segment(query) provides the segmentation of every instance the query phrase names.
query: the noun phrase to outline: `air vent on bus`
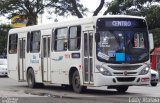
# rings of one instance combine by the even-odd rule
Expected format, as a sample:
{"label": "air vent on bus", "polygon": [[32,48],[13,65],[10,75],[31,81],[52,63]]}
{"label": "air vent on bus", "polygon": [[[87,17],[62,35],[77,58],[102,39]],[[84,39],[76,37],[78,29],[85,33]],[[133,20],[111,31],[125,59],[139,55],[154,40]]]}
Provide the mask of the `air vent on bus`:
{"label": "air vent on bus", "polygon": [[117,77],[117,81],[122,82],[131,82],[135,80],[135,77]]}
{"label": "air vent on bus", "polygon": [[126,66],[118,65],[109,65],[109,67],[115,70],[135,70],[142,66],[143,65],[130,65]]}
{"label": "air vent on bus", "polygon": [[[113,72],[113,74],[118,75],[124,75],[124,72]],[[138,72],[127,72],[127,75],[134,75]]]}

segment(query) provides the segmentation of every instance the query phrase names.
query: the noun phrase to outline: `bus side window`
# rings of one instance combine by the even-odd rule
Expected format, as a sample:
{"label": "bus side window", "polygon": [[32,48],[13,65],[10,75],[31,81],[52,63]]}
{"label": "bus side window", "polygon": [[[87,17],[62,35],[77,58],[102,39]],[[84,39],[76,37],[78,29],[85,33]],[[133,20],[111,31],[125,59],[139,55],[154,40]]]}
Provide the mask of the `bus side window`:
{"label": "bus side window", "polygon": [[73,51],[74,50],[79,50],[80,48],[81,34],[81,26],[73,26],[75,27],[70,27],[69,32],[69,45],[68,43],[69,50]]}
{"label": "bus side window", "polygon": [[16,34],[11,34],[9,37],[9,54],[16,54],[17,52],[17,47],[18,35]]}
{"label": "bus side window", "polygon": [[51,51],[55,50],[54,49],[54,45],[55,37],[55,32],[53,28],[52,32],[52,36],[51,47]]}
{"label": "bus side window", "polygon": [[30,45],[30,52],[39,52],[40,50],[40,37],[41,39],[40,31],[33,31],[35,32],[31,32],[31,36]]}
{"label": "bus side window", "polygon": [[67,44],[68,42],[67,37],[68,29],[66,28],[58,28],[60,29],[56,29],[55,33],[54,46],[54,50],[57,51],[66,51],[67,49]]}
{"label": "bus side window", "polygon": [[31,40],[29,39],[31,39],[31,35],[29,31],[27,34],[27,54],[30,50],[30,44]]}

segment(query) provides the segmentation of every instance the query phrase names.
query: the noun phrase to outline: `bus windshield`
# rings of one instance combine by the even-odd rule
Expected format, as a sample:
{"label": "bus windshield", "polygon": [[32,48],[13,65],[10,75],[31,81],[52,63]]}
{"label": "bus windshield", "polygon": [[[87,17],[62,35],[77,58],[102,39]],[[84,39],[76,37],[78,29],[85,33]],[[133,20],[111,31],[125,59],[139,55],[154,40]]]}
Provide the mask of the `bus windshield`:
{"label": "bus windshield", "polygon": [[[134,24],[133,25],[132,20],[123,20],[119,19],[121,20],[110,20],[109,21],[107,25],[106,23],[107,22],[103,20],[102,19],[103,23],[100,22],[100,19],[97,23],[97,32],[99,36],[100,41],[96,43],[97,45],[96,53],[97,55],[97,59],[103,62],[114,63],[138,63],[147,61],[149,58],[149,47],[147,30],[146,25],[144,21],[137,21],[141,23],[138,26],[138,22],[135,26],[136,20],[134,20]],[[117,24],[114,22],[118,21],[118,23]],[[113,21],[111,25],[108,24],[112,22]],[[102,26],[103,24],[104,23],[104,26]],[[122,21],[124,22],[119,22]],[[98,23],[99,21],[100,23]],[[110,26],[112,27],[109,27]],[[132,27],[129,27],[130,26]]]}

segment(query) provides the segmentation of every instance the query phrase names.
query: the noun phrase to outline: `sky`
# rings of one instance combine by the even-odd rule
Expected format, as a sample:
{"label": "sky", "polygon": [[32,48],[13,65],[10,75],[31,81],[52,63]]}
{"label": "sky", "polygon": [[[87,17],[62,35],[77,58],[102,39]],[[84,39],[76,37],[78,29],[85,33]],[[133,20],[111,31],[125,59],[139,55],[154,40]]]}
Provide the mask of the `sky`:
{"label": "sky", "polygon": [[[65,17],[61,17],[54,15],[50,15],[46,13],[45,14],[41,15],[43,16],[39,15],[38,24],[46,24],[54,22],[54,21],[57,17],[58,21],[65,21],[75,19],[79,19],[76,17],[71,16]],[[93,12],[98,6],[99,5],[101,0],[81,0],[81,3],[86,7],[89,9],[89,14],[86,16],[88,17],[92,16]],[[0,17],[0,24],[4,24],[9,23],[12,21],[5,18],[7,17],[1,16]],[[110,0],[104,0],[108,2],[108,1],[112,1]],[[105,9],[101,10],[104,11],[104,10]],[[42,17],[42,21],[41,19]],[[51,19],[48,19],[49,18]]]}
{"label": "sky", "polygon": [[0,24],[10,24],[11,21],[6,18],[5,16],[0,16]]}
{"label": "sky", "polygon": [[97,8],[100,3],[101,0],[81,0],[81,1],[85,7],[89,8],[89,11],[92,12],[96,9],[94,8]]}
{"label": "sky", "polygon": [[[55,18],[57,18],[59,22],[60,21],[65,21],[69,20],[78,19],[77,17],[73,16],[64,17],[60,17],[55,15],[50,15],[46,13],[47,14],[45,14],[41,17],[43,18],[42,22],[40,18],[39,20],[39,24],[47,24],[52,22],[50,21],[54,22]],[[88,17],[92,16],[93,12],[98,6],[99,5],[101,0],[81,0],[81,3],[85,6],[83,7],[87,7],[89,10],[89,12],[87,16]],[[48,18],[52,18],[50,20],[46,19]],[[108,0],[106,1],[110,1],[112,0]]]}

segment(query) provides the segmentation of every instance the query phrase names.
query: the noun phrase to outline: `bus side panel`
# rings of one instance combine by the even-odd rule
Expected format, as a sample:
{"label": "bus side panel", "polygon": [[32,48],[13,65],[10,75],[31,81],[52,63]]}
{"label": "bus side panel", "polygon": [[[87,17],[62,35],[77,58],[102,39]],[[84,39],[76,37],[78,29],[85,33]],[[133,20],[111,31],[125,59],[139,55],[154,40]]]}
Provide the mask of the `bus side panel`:
{"label": "bus side panel", "polygon": [[80,74],[80,78],[82,78],[82,74],[81,70],[82,72],[81,68],[78,67],[81,65],[81,61],[79,56],[79,58],[74,58],[73,60],[72,56],[72,52],[52,52],[51,55],[51,77],[52,83],[65,84],[69,84],[69,69],[70,71],[71,67],[75,67],[74,68],[78,69],[78,70]]}
{"label": "bus side panel", "polygon": [[[67,53],[70,55],[70,59],[69,57],[68,60],[67,59],[67,57],[65,61],[67,61],[66,63],[67,67],[67,71],[69,72],[71,68],[74,68],[78,70],[80,78],[81,85],[83,85],[83,77],[82,68],[83,70],[82,61],[82,53],[79,52],[81,51],[71,51]],[[79,55],[79,57],[77,56],[74,55]],[[69,77],[69,73],[68,72],[68,77]]]}
{"label": "bus side panel", "polygon": [[8,62],[7,66],[8,64],[8,76],[11,78],[15,80],[18,80],[18,55],[16,54],[8,54],[8,58],[7,56],[8,60],[7,62]]}
{"label": "bus side panel", "polygon": [[30,68],[32,68],[34,72],[36,82],[41,83],[42,83],[42,77],[41,64],[41,60],[40,55],[41,57],[40,53],[27,53],[26,56],[27,57],[26,60],[26,66],[27,70]]}
{"label": "bus side panel", "polygon": [[64,56],[65,53],[63,52],[55,52],[51,53],[51,79],[52,83],[64,84],[68,83],[67,84],[69,83],[67,75],[66,78],[62,77],[62,71],[66,71],[67,68],[66,63],[64,65],[64,62],[67,62],[63,59],[65,59]]}
{"label": "bus side panel", "polygon": [[[34,31],[32,30],[28,38],[27,38],[28,44],[27,42],[28,46],[26,56],[26,65],[27,71],[29,68],[33,69],[35,78],[35,82],[41,83],[42,81],[42,73],[41,68],[42,70],[41,65],[41,51],[40,46],[41,48],[40,44],[41,46],[41,32],[39,31]],[[29,38],[30,40],[29,42],[28,40]]]}

